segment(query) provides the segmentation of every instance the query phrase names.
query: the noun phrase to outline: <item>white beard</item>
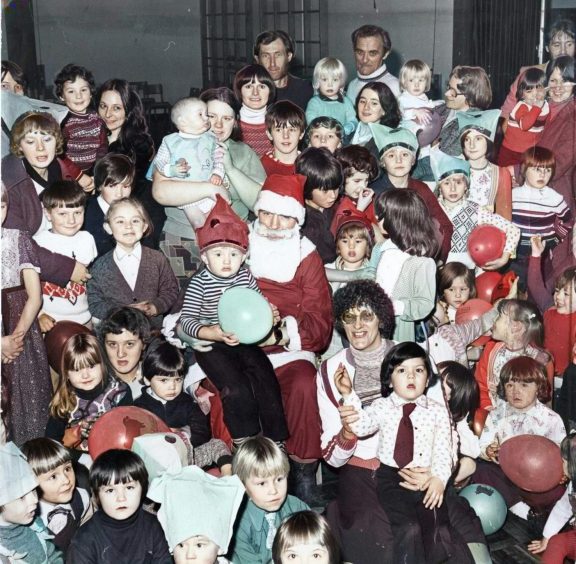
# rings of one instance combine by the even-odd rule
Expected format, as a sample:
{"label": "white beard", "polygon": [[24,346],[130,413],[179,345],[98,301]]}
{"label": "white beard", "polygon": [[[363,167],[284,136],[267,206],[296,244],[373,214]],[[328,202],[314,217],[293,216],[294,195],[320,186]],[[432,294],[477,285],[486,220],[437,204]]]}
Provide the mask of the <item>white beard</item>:
{"label": "white beard", "polygon": [[291,230],[281,230],[282,238],[272,239],[260,233],[267,230],[256,220],[250,229],[249,240],[249,257],[248,262],[251,272],[256,279],[265,278],[277,282],[288,282],[292,280],[301,261],[301,252],[300,229],[297,225]]}

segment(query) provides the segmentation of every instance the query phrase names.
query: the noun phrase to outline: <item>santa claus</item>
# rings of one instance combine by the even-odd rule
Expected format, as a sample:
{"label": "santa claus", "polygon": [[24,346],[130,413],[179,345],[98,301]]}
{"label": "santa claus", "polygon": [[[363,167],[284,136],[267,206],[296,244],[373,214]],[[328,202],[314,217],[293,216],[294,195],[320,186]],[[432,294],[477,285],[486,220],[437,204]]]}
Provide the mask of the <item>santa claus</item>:
{"label": "santa claus", "polygon": [[306,177],[301,175],[270,175],[265,181],[254,209],[257,217],[251,228],[249,239],[249,266],[262,292],[272,305],[278,308],[281,319],[263,345],[279,380],[290,437],[286,442],[286,448],[291,460],[291,476],[294,493],[305,500],[310,498],[317,461],[321,457],[320,442],[321,427],[317,403],[315,355],[323,351],[329,343],[332,330],[331,295],[322,261],[312,242],[299,233],[305,217],[303,190]]}

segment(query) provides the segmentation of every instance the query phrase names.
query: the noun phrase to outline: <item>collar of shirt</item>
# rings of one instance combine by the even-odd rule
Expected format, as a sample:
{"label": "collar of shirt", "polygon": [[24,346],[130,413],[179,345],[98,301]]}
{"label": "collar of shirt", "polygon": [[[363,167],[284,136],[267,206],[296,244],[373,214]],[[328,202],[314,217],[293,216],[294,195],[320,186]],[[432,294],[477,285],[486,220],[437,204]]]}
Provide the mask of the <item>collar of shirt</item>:
{"label": "collar of shirt", "polygon": [[141,260],[142,250],[140,241],[134,245],[133,251],[128,252],[123,249],[117,245],[114,251],[114,255],[117,260],[121,261],[125,258],[131,256],[135,258],[139,261]]}
{"label": "collar of shirt", "polygon": [[319,92],[318,91],[318,95],[321,100],[329,102],[335,102],[342,103],[344,100],[342,92],[337,93],[337,98],[330,98]]}
{"label": "collar of shirt", "polygon": [[389,396],[393,405],[396,407],[400,407],[407,403],[415,403],[416,405],[426,409],[428,408],[428,400],[427,396],[423,394],[417,398],[414,402],[410,402],[401,397],[393,391]]}
{"label": "collar of shirt", "polygon": [[102,196],[102,195],[97,196],[97,201],[101,209],[105,215],[106,215],[110,206],[110,204],[106,202]]}
{"label": "collar of shirt", "polygon": [[160,397],[155,393],[151,387],[149,387],[146,389],[146,393],[148,393],[151,397],[160,402],[164,405],[169,401]]}

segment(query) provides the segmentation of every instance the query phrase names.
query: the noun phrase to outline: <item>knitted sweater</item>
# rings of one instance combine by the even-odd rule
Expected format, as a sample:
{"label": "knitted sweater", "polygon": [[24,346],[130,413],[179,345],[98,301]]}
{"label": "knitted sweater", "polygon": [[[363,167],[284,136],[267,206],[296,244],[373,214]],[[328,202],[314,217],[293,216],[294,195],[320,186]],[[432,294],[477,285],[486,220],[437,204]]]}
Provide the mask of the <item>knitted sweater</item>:
{"label": "knitted sweater", "polygon": [[142,254],[134,291],[131,289],[114,260],[112,250],[97,260],[91,270],[92,277],[88,283],[88,301],[90,310],[93,316],[99,319],[104,319],[111,308],[125,306],[144,301],[148,301],[155,306],[159,314],[166,313],[177,299],[179,288],[175,276],[166,258],[161,252],[142,246]]}
{"label": "knitted sweater", "polygon": [[240,120],[238,123],[239,125],[242,137],[242,141],[251,147],[260,158],[271,148],[271,142],[266,133],[266,123],[258,124],[250,124]]}
{"label": "knitted sweater", "polygon": [[69,111],[61,124],[62,133],[65,140],[66,152],[67,157],[84,171],[91,169],[97,160],[107,154],[108,150],[108,146],[106,128],[105,124],[96,112],[87,112],[84,114],[79,114]]}
{"label": "knitted sweater", "polygon": [[523,101],[519,101],[510,114],[503,142],[503,146],[517,153],[522,153],[529,148],[536,145],[542,133],[549,115],[549,106],[547,101],[542,107],[536,105],[530,106]]}
{"label": "knitted sweater", "polygon": [[318,93],[310,99],[306,108],[306,123],[311,123],[313,119],[323,116],[334,118],[340,122],[344,129],[345,135],[350,135],[355,129],[358,122],[354,105],[348,97],[339,95],[339,99],[332,100]]}

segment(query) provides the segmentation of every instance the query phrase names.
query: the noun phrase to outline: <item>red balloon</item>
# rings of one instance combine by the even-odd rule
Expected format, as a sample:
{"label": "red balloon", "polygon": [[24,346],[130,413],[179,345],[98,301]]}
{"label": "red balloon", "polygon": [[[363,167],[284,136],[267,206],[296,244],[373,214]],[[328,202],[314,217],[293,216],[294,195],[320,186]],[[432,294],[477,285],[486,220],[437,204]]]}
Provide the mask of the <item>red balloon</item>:
{"label": "red balloon", "polygon": [[520,435],[511,438],[502,443],[499,453],[499,463],[505,475],[518,487],[529,492],[546,492],[558,485],[563,476],[563,466],[559,446],[550,439],[536,435]]}
{"label": "red balloon", "polygon": [[90,456],[94,459],[102,453],[110,449],[131,449],[134,438],[145,434],[161,432],[170,432],[170,428],[158,417],[147,410],[133,406],[114,408],[100,417],[93,426],[88,437],[88,445]]}
{"label": "red balloon", "polygon": [[492,295],[494,290],[501,281],[502,277],[500,273],[493,271],[485,271],[475,279],[476,292],[478,298],[491,303],[492,301]]}
{"label": "red balloon", "polygon": [[500,258],[503,253],[506,240],[506,234],[496,227],[491,225],[480,225],[472,230],[467,243],[469,254],[477,266],[481,267],[490,261]]}
{"label": "red balloon", "polygon": [[45,345],[49,364],[52,369],[59,374],[61,370],[61,359],[63,350],[65,345],[69,339],[77,334],[90,334],[91,332],[86,326],[72,321],[58,321],[50,331],[46,333],[45,340]]}
{"label": "red balloon", "polygon": [[458,325],[473,320],[480,318],[483,314],[492,309],[492,305],[488,302],[481,299],[475,298],[467,301],[458,307],[456,311],[455,321]]}
{"label": "red balloon", "polygon": [[505,298],[508,294],[513,283],[517,277],[516,272],[510,271],[503,275],[501,280],[499,284],[494,288],[492,295],[492,303],[501,298]]}

